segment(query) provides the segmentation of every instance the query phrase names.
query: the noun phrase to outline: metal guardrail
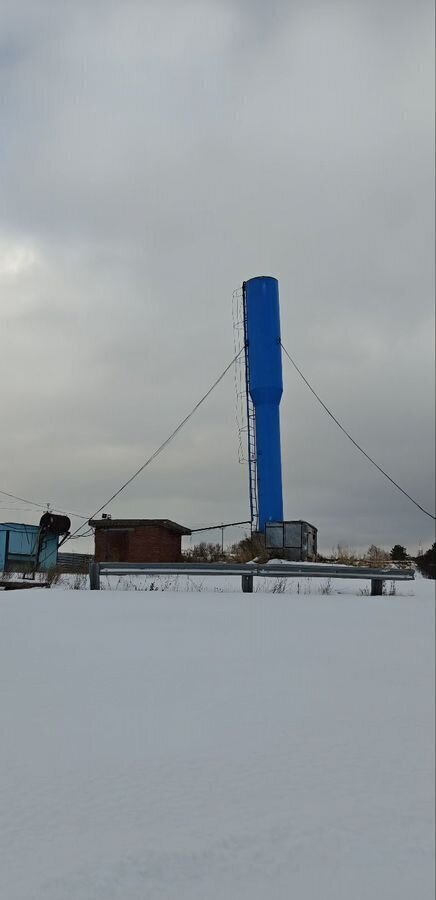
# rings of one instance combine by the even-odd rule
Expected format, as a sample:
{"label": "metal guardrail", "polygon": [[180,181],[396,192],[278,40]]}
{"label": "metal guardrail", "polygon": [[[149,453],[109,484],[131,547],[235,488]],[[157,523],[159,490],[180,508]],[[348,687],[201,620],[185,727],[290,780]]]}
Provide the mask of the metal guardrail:
{"label": "metal guardrail", "polygon": [[90,566],[90,590],[100,590],[100,579],[102,575],[118,575],[137,574],[156,575],[241,576],[242,592],[253,592],[254,577],[288,578],[318,578],[362,579],[371,581],[371,595],[377,596],[382,594],[384,581],[399,581],[414,580],[414,569],[395,568],[391,567],[375,568],[318,563],[306,563],[290,562],[279,565],[250,563],[246,564],[234,563],[139,563],[97,562],[93,561]]}

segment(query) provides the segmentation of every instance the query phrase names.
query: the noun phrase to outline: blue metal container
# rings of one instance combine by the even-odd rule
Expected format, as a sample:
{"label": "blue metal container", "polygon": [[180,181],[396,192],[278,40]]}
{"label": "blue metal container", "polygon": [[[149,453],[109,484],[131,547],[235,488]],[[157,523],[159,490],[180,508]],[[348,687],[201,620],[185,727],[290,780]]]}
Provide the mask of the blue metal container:
{"label": "blue metal container", "polygon": [[244,298],[247,352],[247,376],[248,388],[255,412],[256,459],[257,475],[258,529],[263,532],[268,521],[278,522],[283,520],[283,505],[279,406],[283,390],[279,300],[278,280],[272,277],[260,276],[251,279],[244,283]]}
{"label": "blue metal container", "polygon": [[[20,570],[34,564],[37,550],[40,531],[39,526],[30,525],[19,523],[0,523],[0,571]],[[47,534],[43,537],[40,549],[38,569],[45,571],[56,566],[58,549],[58,539],[56,535]]]}

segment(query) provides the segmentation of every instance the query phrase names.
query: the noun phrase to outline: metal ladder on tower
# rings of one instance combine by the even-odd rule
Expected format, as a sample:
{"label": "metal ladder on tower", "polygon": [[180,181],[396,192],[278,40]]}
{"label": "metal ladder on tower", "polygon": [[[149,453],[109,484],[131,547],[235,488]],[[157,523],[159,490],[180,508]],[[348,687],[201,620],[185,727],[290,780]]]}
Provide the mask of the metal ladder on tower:
{"label": "metal ladder on tower", "polygon": [[258,503],[257,478],[256,426],[255,411],[250,392],[250,374],[248,348],[247,325],[246,305],[245,282],[243,285],[243,304],[244,338],[245,372],[246,395],[247,434],[249,477],[249,490],[251,521],[251,530],[255,532],[258,528]]}
{"label": "metal ladder on tower", "polygon": [[258,505],[257,482],[256,436],[255,429],[255,418],[254,407],[248,392],[247,397],[247,411],[248,433],[248,454],[249,476],[250,509],[251,513],[251,523],[252,531],[258,531]]}

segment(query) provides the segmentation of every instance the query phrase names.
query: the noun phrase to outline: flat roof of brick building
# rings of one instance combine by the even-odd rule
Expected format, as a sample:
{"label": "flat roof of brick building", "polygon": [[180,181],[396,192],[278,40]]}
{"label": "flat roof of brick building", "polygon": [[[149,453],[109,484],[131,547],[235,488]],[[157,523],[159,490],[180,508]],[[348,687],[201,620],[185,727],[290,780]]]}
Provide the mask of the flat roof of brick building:
{"label": "flat roof of brick building", "polygon": [[141,527],[160,527],[177,534],[184,535],[191,535],[191,529],[167,519],[123,519],[105,518],[103,519],[93,519],[89,520],[89,524],[92,528],[109,530],[112,529],[133,529]]}

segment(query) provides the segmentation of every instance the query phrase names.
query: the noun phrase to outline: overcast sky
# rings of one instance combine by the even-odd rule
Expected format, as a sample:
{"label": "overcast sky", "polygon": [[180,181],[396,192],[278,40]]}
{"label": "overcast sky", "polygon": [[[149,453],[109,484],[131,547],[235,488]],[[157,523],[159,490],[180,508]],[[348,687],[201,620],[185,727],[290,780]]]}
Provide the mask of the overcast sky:
{"label": "overcast sky", "polygon": [[[324,399],[357,440],[424,506],[434,511],[433,59],[433,0],[360,0],[312,2],[308,0],[73,0],[0,0],[0,392],[1,396],[0,489],[90,515],[168,435],[233,357],[232,292],[243,280],[258,274],[274,274],[280,281],[283,342]],[[306,519],[319,527],[319,547],[405,544],[411,549],[434,540],[432,523],[377,473],[344,438],[284,359],[285,390],[282,405],[285,517]],[[247,470],[238,463],[233,379],[231,372],[171,446],[107,511],[120,516],[167,517],[191,526],[248,518]],[[0,520],[37,522],[39,514],[26,507],[0,496]]]}

